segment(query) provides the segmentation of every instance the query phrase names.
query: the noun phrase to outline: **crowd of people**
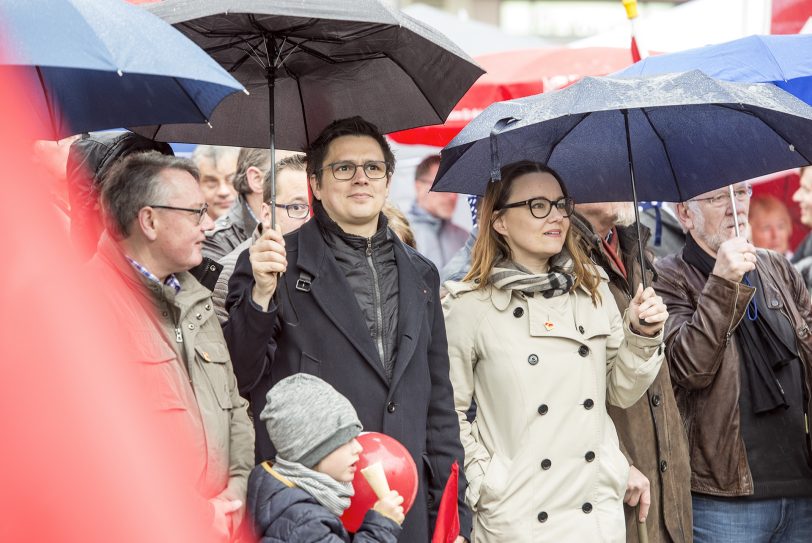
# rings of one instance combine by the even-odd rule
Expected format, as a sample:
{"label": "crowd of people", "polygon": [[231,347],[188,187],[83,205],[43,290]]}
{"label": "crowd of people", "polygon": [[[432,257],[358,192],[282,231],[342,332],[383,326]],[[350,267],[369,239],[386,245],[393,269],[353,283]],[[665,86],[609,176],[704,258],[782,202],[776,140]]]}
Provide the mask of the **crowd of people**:
{"label": "crowd of people", "polygon": [[[785,204],[774,198],[753,199],[749,181],[721,188],[671,206],[644,210],[637,225],[632,203],[576,203],[568,194],[568,182],[546,165],[526,160],[507,165],[474,206],[473,232],[451,222],[458,195],[430,192],[441,158],[430,155],[416,167],[414,205],[402,211],[387,200],[396,160],[386,138],[368,121],[355,117],[333,122],[311,142],[305,154],[199,146],[189,159],[172,156],[171,148],[130,134],[72,138],[66,175],[71,232],[109,299],[110,324],[128,332],[134,376],[158,425],[177,440],[178,471],[199,503],[200,515],[221,541],[336,541],[416,543],[430,541],[444,489],[455,462],[461,466],[457,500],[459,532],[455,542],[803,542],[812,534],[812,448],[808,418],[812,402],[812,237],[790,252],[791,223]],[[385,433],[405,446],[417,467],[418,492],[408,512],[396,490],[378,499],[354,535],[338,520],[350,504],[362,430]],[[802,223],[812,227],[812,170],[804,169],[794,200],[800,204]],[[275,213],[271,212],[271,167],[276,179]],[[654,243],[648,225],[665,236]],[[639,237],[648,249],[640,262]]]}

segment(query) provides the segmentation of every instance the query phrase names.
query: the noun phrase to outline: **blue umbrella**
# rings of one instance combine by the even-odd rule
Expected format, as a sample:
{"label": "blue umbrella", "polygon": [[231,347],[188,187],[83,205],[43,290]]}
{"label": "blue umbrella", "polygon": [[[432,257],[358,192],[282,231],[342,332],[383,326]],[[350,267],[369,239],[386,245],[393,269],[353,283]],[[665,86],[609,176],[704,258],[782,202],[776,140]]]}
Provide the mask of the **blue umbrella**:
{"label": "blue umbrella", "polygon": [[119,0],[0,0],[0,74],[12,72],[28,84],[28,104],[21,105],[36,113],[39,121],[37,136],[48,139],[58,139],[81,132],[135,125],[176,122],[207,122],[218,103],[227,96],[244,88],[194,43],[159,18],[142,9]]}
{"label": "blue umbrella", "polygon": [[667,54],[649,57],[611,75],[610,77],[642,77],[697,69],[712,77],[726,81],[743,82],[769,82],[775,84],[811,105],[812,102],[812,35],[754,35],[729,42]]}
{"label": "blue umbrella", "polygon": [[812,155],[812,107],[773,85],[733,83],[715,80],[698,71],[639,79],[585,78],[564,90],[493,104],[470,123],[442,152],[442,161],[432,190],[483,195],[489,181],[498,181],[500,166],[523,159],[546,163],[560,174],[575,202],[635,201],[635,214],[638,200],[683,202],[699,194],[746,179],[808,164]]}

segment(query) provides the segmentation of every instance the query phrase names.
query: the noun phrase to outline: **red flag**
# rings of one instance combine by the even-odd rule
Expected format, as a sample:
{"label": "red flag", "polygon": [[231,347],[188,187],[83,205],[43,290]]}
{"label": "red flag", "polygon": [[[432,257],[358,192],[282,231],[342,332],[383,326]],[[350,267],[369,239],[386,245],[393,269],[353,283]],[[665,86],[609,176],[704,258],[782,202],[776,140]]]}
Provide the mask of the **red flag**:
{"label": "red flag", "polygon": [[631,43],[631,51],[633,62],[638,62],[642,59],[635,35],[632,32]]}
{"label": "red flag", "polygon": [[459,535],[460,528],[458,504],[458,490],[459,468],[458,463],[455,461],[451,468],[451,471],[439,506],[435,529],[432,539],[432,543],[453,543]]}

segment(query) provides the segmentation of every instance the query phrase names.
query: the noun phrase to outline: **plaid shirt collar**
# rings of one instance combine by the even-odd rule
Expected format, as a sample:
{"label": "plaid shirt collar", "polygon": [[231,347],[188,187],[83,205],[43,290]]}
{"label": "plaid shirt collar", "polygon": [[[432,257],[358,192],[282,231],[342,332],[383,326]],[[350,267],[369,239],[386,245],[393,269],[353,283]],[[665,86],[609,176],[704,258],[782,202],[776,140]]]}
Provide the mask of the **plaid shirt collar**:
{"label": "plaid shirt collar", "polygon": [[[154,283],[161,284],[160,279],[142,265],[133,259],[127,256],[125,256],[127,260],[133,267],[136,270],[142,275]],[[177,294],[182,289],[179,281],[174,274],[170,274],[166,279],[163,284],[172,287]]]}

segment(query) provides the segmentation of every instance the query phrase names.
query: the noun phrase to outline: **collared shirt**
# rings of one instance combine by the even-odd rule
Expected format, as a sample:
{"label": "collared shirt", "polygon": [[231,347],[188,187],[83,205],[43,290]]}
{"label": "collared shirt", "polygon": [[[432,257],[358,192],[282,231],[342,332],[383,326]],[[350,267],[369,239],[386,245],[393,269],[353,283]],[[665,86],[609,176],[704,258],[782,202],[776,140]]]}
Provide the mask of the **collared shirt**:
{"label": "collared shirt", "polygon": [[[128,256],[125,256],[128,262],[142,275],[148,279],[158,284],[162,284],[157,276],[156,276],[145,267],[133,259]],[[179,281],[174,274],[170,274],[163,283],[164,284],[173,288],[177,294],[180,290],[181,286]]]}

